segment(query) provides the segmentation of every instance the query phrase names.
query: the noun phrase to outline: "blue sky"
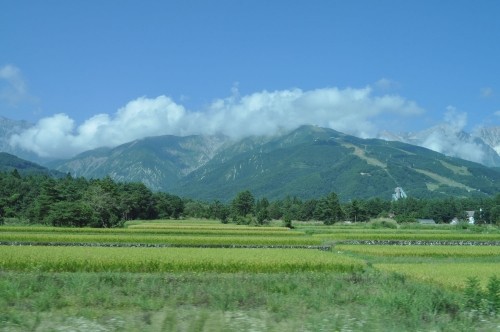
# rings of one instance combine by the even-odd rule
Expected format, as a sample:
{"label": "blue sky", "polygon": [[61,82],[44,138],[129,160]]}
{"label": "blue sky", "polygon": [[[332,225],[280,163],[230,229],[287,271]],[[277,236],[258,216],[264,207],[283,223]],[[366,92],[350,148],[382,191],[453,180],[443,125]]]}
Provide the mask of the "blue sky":
{"label": "blue sky", "polygon": [[[436,125],[455,117],[460,119],[460,126],[469,131],[479,126],[492,126],[500,124],[500,15],[500,2],[495,0],[471,1],[280,1],[128,1],[53,1],[4,0],[0,5],[0,116],[37,123],[37,130],[20,137],[17,143],[42,155],[58,154],[64,156],[104,144],[112,145],[143,136],[159,134],[225,133],[235,135],[267,132],[300,124],[304,122],[326,126],[363,137],[375,136],[378,130],[415,131]],[[51,142],[55,138],[63,141],[67,151]]]}

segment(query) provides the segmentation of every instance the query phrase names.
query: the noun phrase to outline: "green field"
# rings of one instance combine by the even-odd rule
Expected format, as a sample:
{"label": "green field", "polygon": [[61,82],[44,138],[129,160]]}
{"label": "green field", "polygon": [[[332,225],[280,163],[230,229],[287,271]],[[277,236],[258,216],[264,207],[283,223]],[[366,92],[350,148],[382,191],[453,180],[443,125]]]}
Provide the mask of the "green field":
{"label": "green field", "polygon": [[365,229],[367,230],[354,230],[352,231],[344,230],[337,232],[322,234],[314,234],[313,236],[324,241],[366,240],[375,241],[393,240],[408,241],[483,241],[500,242],[500,234],[496,233],[470,233],[455,231],[444,231],[440,230],[432,231],[427,230],[417,231],[403,231],[389,230],[385,231],[379,230]]}
{"label": "green field", "polygon": [[403,274],[415,280],[430,283],[438,283],[440,286],[464,289],[467,283],[467,277],[478,277],[483,288],[485,288],[490,277],[496,275],[500,276],[499,262],[491,263],[488,262],[484,263],[458,262],[452,263],[435,263],[383,263],[374,264],[375,268],[380,270]]}
{"label": "green field", "polygon": [[247,235],[209,234],[205,233],[196,235],[190,234],[178,235],[180,234],[143,234],[139,233],[117,234],[98,234],[66,233],[10,232],[0,233],[0,241],[10,243],[51,244],[84,245],[94,245],[98,244],[107,245],[119,244],[138,245],[179,246],[199,247],[250,246],[317,246],[324,242],[320,239],[316,239],[311,237],[297,236],[276,236],[269,234],[260,236],[253,234]]}
{"label": "green field", "polygon": [[[460,229],[455,227],[375,229],[368,224],[322,226],[298,223],[293,230],[276,225],[256,227],[225,224],[205,220],[161,221],[151,222],[130,221],[125,228],[99,229],[14,226],[0,226],[0,331],[285,331],[406,331],[429,330],[449,331],[496,330],[500,323],[498,316],[485,309],[471,311],[466,293],[468,277],[479,278],[479,292],[485,292],[492,277],[500,274],[500,233],[497,228]],[[351,244],[357,240],[371,241],[378,244]],[[420,245],[407,245],[412,241],[419,241]],[[388,240],[391,245],[381,243]]]}
{"label": "green field", "polygon": [[490,278],[495,275],[500,275],[500,246],[412,246],[390,245],[337,245],[334,250],[340,254],[347,254],[351,257],[363,258],[372,263],[377,270],[393,272],[404,275],[411,279],[432,283],[437,283],[441,286],[462,289],[466,286],[467,277],[477,277],[484,288]]}
{"label": "green field", "polygon": [[93,247],[66,247],[62,248],[53,246],[46,247],[40,246],[2,246],[0,250],[0,269],[15,271],[74,272],[219,272],[223,273],[244,272],[256,273],[271,272],[286,272],[290,273],[308,271],[353,272],[362,271],[365,263],[361,260],[325,251],[316,251],[305,249],[290,249],[286,250],[272,249],[246,249],[236,248],[232,249],[210,248],[119,248]]}
{"label": "green field", "polygon": [[500,246],[431,246],[409,246],[371,245],[337,245],[334,250],[343,251],[367,255],[389,257],[408,257],[455,258],[465,258],[488,257],[500,260]]}

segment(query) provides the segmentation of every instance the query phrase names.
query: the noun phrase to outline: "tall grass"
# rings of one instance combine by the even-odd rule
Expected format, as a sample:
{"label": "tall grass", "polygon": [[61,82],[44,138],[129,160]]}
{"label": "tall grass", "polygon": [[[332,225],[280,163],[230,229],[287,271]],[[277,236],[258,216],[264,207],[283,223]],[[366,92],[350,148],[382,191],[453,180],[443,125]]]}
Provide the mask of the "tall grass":
{"label": "tall grass", "polygon": [[367,272],[352,274],[317,272],[249,274],[243,273],[228,274],[214,273],[153,273],[147,274],[131,273],[46,273],[34,272],[26,273],[0,272],[0,328],[11,331],[37,331],[82,330],[85,325],[87,330],[152,331],[330,331],[463,331],[488,330],[495,327],[494,322],[473,320],[461,312],[459,295],[429,285],[416,283],[398,276]]}

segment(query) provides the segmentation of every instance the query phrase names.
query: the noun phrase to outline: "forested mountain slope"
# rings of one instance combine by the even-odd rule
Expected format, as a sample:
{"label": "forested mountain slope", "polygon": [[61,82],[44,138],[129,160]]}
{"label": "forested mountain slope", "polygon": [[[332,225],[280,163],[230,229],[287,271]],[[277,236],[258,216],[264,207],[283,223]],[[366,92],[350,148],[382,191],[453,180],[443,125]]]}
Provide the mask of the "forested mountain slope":
{"label": "forested mountain slope", "polygon": [[131,142],[112,149],[104,148],[88,151],[69,160],[52,163],[53,167],[61,171],[89,178],[100,178],[108,175],[117,181],[141,181],[153,190],[164,191],[197,199],[229,201],[241,190],[250,189],[257,197],[280,198],[291,196],[310,198],[323,196],[330,192],[336,192],[343,201],[358,198],[381,197],[389,200],[396,187],[403,187],[407,194],[414,197],[429,197],[494,195],[500,191],[500,171],[479,164],[451,157],[413,145],[376,139],[362,139],[340,133],[335,130],[313,126],[302,126],[295,130],[273,136],[249,137],[235,141],[223,136],[166,136],[152,137]]}
{"label": "forested mountain slope", "polygon": [[101,148],[84,152],[69,160],[63,160],[50,163],[48,166],[65,172],[69,172],[76,177],[82,176],[88,178],[101,178],[109,175],[112,179],[123,182],[141,182],[145,184],[151,189],[158,191],[169,191],[182,177],[203,165],[211,159],[221,146],[229,139],[224,136],[190,136],[182,137],[167,135],[165,136],[149,137],[124,144],[114,148]]}
{"label": "forested mountain slope", "polygon": [[248,139],[243,143],[247,148],[238,149],[239,143],[235,143],[231,150],[239,152],[230,157],[226,154],[219,154],[203,167],[183,178],[173,191],[179,194],[205,199],[221,198],[226,199],[232,197],[242,188],[248,188],[258,196],[265,196],[269,198],[281,198],[288,195],[309,198],[321,196],[334,191],[345,201],[350,199],[375,197],[390,198],[396,186],[402,186],[409,195],[419,197],[490,195],[499,192],[500,173],[479,164],[445,156],[427,149],[399,142],[391,142],[375,139],[366,140],[347,135],[328,129],[311,126],[303,126],[285,135],[272,139],[262,144],[248,144]]}
{"label": "forested mountain slope", "polygon": [[0,172],[8,172],[16,170],[23,175],[47,175],[57,177],[61,177],[67,174],[58,171],[49,169],[32,162],[19,158],[18,157],[8,153],[0,152]]}

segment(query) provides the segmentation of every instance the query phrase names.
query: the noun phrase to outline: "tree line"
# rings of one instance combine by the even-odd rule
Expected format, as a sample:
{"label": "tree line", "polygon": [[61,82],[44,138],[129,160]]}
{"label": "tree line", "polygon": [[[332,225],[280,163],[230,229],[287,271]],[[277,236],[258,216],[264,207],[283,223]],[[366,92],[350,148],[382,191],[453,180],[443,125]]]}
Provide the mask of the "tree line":
{"label": "tree line", "polygon": [[282,219],[288,226],[292,220],[305,221],[321,221],[325,224],[330,225],[340,221],[363,222],[373,218],[386,217],[394,218],[398,222],[414,222],[418,219],[433,219],[438,223],[449,223],[455,218],[461,221],[467,221],[468,216],[466,211],[474,211],[476,223],[500,225],[500,194],[490,198],[456,198],[452,197],[443,199],[418,199],[411,197],[394,201],[375,198],[364,200],[353,200],[342,203],[337,195],[333,192],[324,197],[316,199],[302,200],[296,197],[288,197],[270,202],[266,198],[255,199],[249,190],[238,193],[231,203],[225,206],[221,203],[216,201],[209,205],[205,215],[213,218],[217,218],[224,222],[232,221],[239,223],[247,223],[252,222],[261,224],[273,219]]}
{"label": "tree line", "polygon": [[18,218],[33,224],[44,224],[56,226],[97,227],[120,227],[126,220],[141,219],[180,218],[184,210],[184,201],[177,196],[164,193],[154,193],[142,183],[121,183],[113,181],[110,177],[99,179],[74,178],[70,176],[58,179],[42,175],[21,176],[18,170],[7,173],[0,173],[0,219],[9,218]]}
{"label": "tree line", "polygon": [[6,218],[16,218],[34,224],[43,224],[56,226],[91,227],[121,227],[126,220],[177,219],[191,217],[217,219],[224,223],[231,222],[241,224],[265,224],[274,219],[283,220],[286,226],[292,227],[292,220],[307,221],[320,221],[327,224],[348,220],[354,222],[366,221],[372,218],[393,216],[399,222],[413,221],[417,218],[431,218],[440,223],[449,223],[453,218],[466,219],[465,211],[475,211],[476,222],[483,223],[500,224],[500,194],[490,198],[468,198],[422,199],[409,198],[396,201],[383,200],[379,198],[341,202],[338,196],[333,192],[324,197],[306,200],[293,197],[270,201],[265,198],[257,198],[248,190],[241,191],[229,202],[214,201],[210,202],[203,202],[162,192],[153,192],[143,184],[135,182],[127,183],[116,182],[109,177],[97,179],[74,178],[69,175],[58,179],[43,175],[32,175],[22,176],[15,170],[10,172],[0,172],[0,223]]}

